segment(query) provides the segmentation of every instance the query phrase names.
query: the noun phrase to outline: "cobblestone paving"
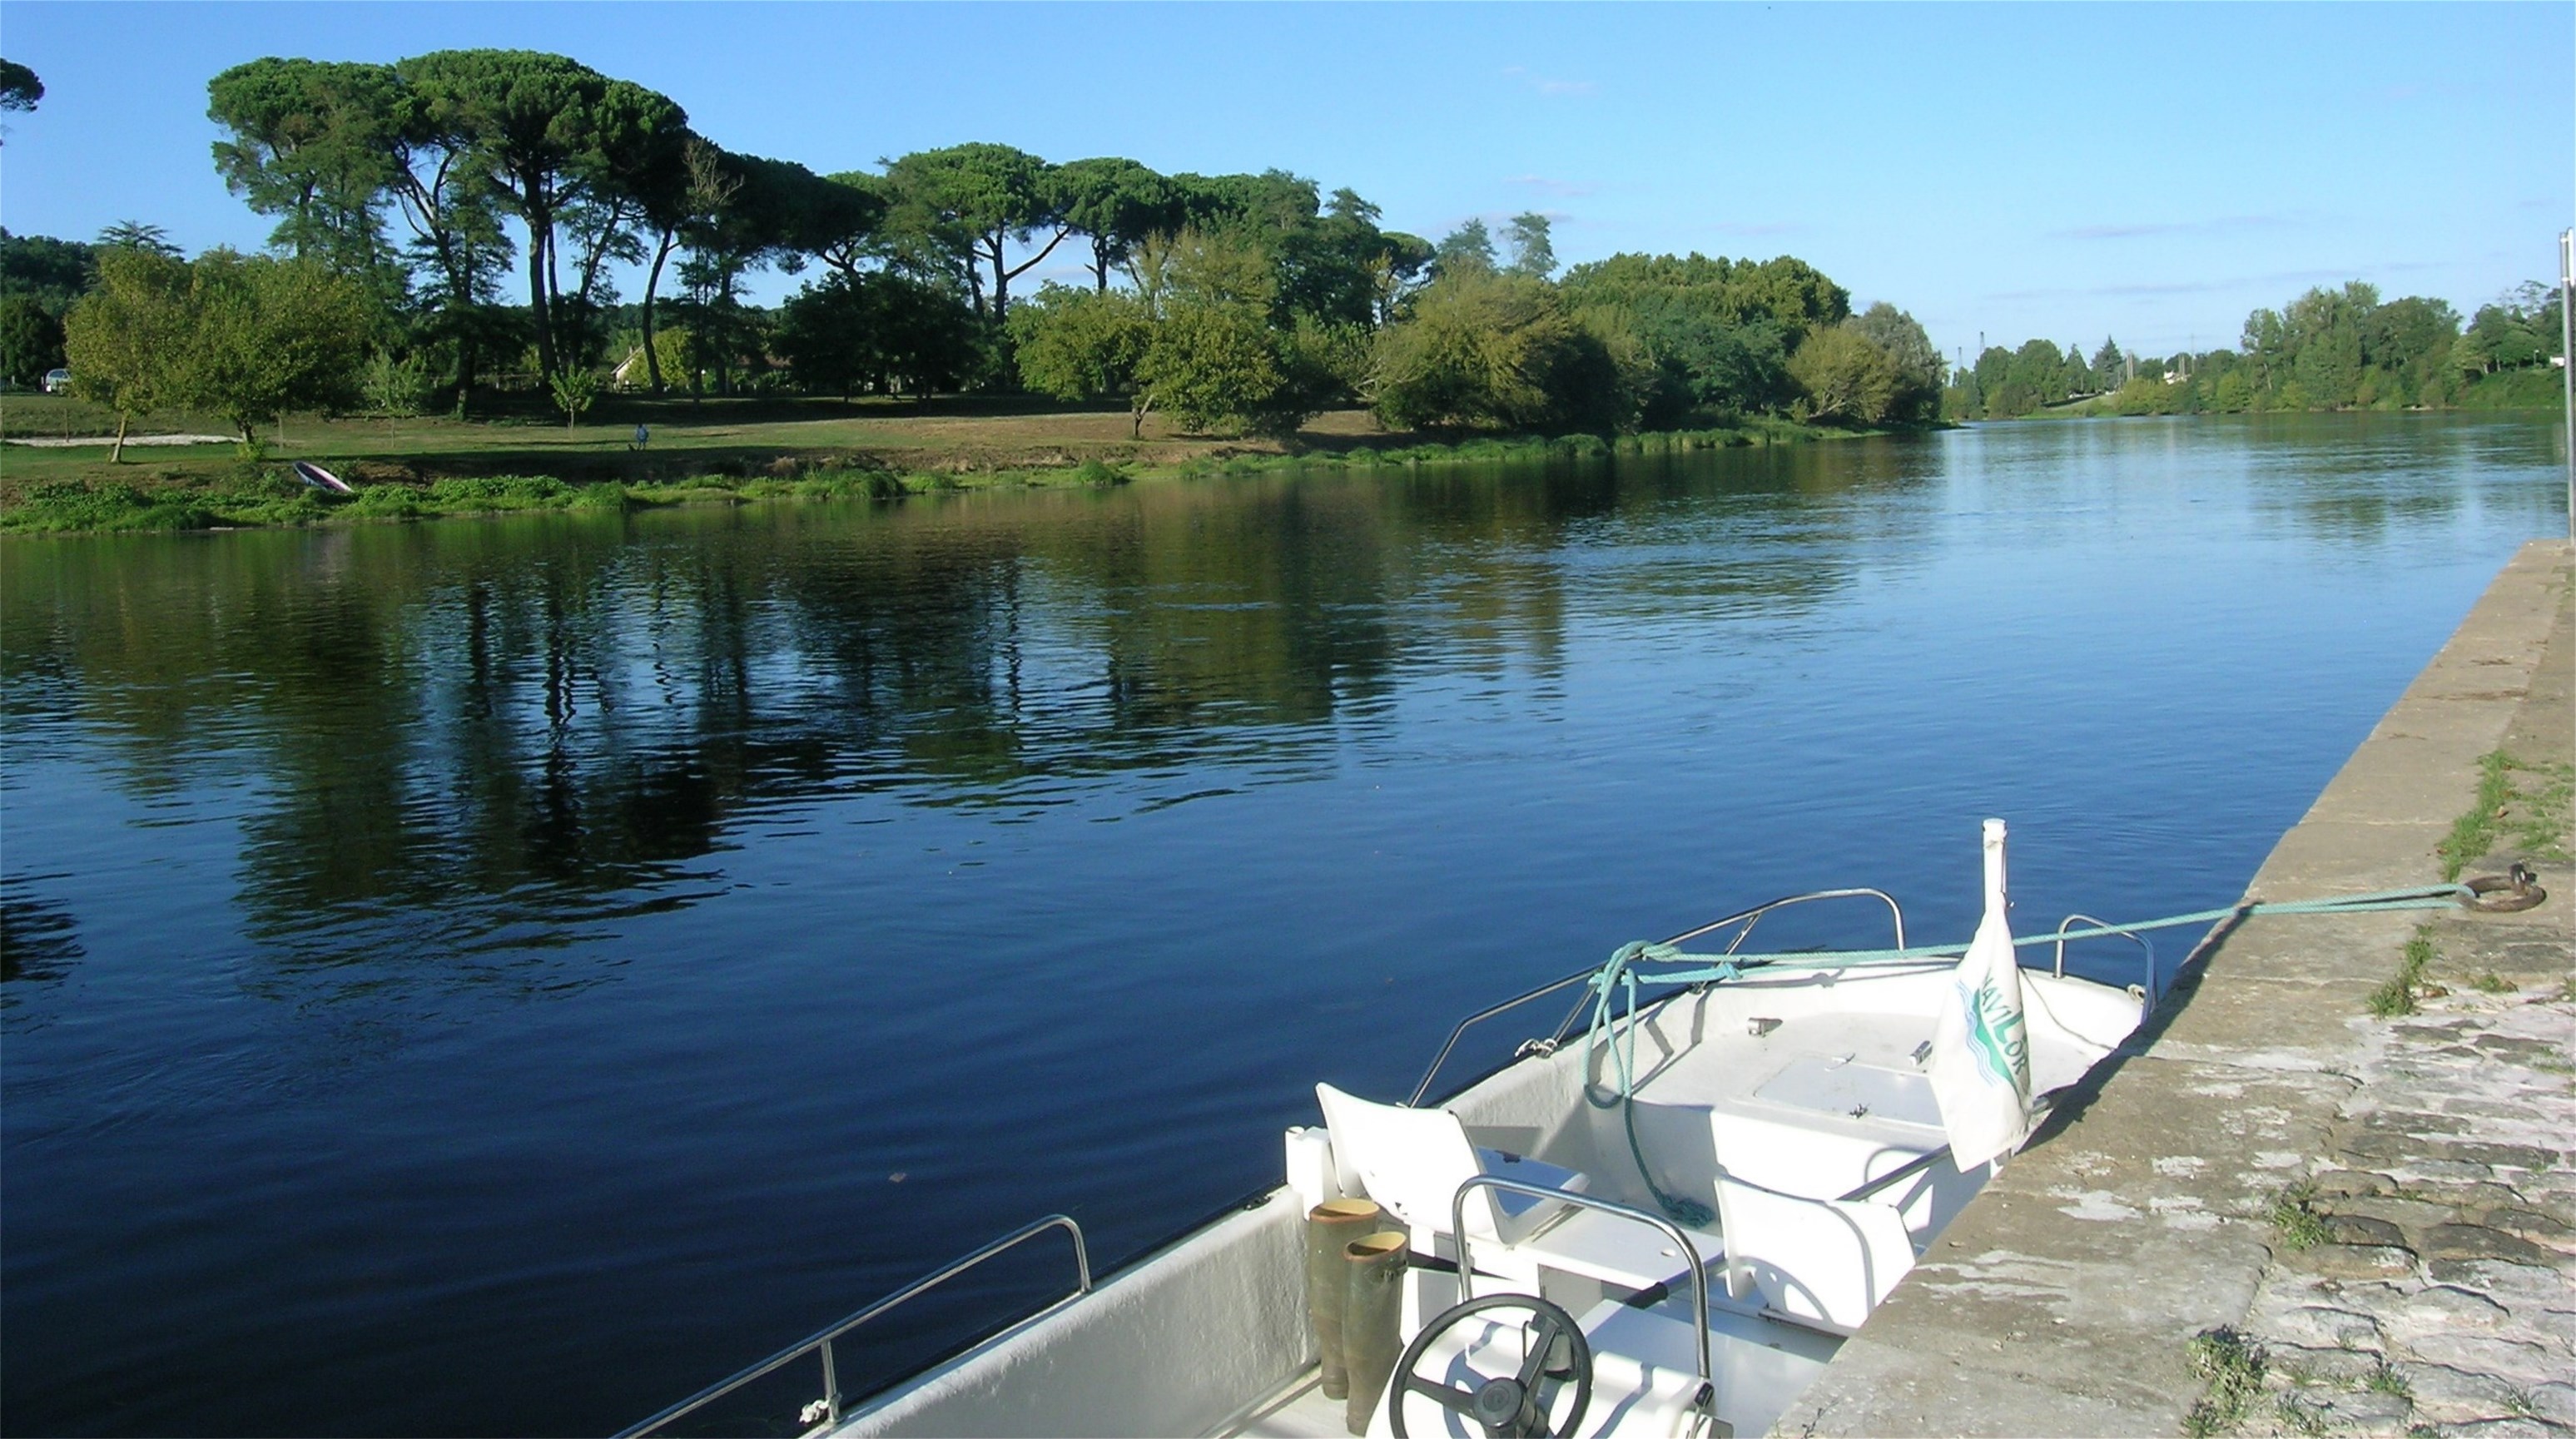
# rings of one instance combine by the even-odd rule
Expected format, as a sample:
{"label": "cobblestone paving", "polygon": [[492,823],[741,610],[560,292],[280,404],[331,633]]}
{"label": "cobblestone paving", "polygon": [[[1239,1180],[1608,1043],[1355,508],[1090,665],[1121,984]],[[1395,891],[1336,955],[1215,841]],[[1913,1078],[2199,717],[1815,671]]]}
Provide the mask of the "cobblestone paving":
{"label": "cobblestone paving", "polygon": [[2576,1012],[2562,978],[2539,994],[2459,991],[2424,1001],[2419,1015],[2378,1028],[2326,1169],[2284,1199],[2284,1242],[2258,1293],[2246,1330],[2264,1353],[2266,1398],[2244,1426],[2252,1433],[2576,1435],[2576,1098],[2569,1067]]}
{"label": "cobblestone paving", "polygon": [[[2469,872],[2498,874],[2513,859],[2530,858],[2556,893],[2539,909],[2520,916],[2444,915],[2421,930],[2437,954],[2408,1016],[2353,1021],[2365,1042],[2326,1155],[2303,1185],[2287,1190],[2272,1217],[2280,1237],[2244,1329],[2245,1353],[2262,1356],[2239,1428],[2253,1434],[2576,1435],[2576,918],[2576,878],[2563,811],[2557,842],[2535,852],[2490,855]],[[2506,742],[2507,751],[2561,767],[2570,759],[2568,622],[2562,613],[2548,658]]]}

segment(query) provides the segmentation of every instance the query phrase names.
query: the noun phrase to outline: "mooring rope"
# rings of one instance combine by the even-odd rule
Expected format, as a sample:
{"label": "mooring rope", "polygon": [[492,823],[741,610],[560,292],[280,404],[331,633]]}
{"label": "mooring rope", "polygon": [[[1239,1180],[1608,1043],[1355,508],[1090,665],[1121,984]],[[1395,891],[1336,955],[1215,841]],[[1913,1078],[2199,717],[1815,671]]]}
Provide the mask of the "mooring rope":
{"label": "mooring rope", "polygon": [[[1710,985],[1734,981],[1753,969],[1805,970],[1927,963],[1958,958],[1966,953],[1966,943],[1875,949],[1710,955],[1691,952],[1672,944],[1633,942],[1620,946],[1587,982],[1595,996],[1584,1056],[1587,1072],[1605,1051],[1616,1076],[1616,1102],[1620,1104],[1631,1153],[1650,1193],[1667,1215],[1685,1226],[1704,1226],[1716,1216],[1707,1204],[1663,1190],[1647,1165],[1636,1132],[1634,1112],[1637,992],[1640,983]],[[2015,948],[2138,934],[2144,931],[2258,916],[2347,915],[2479,905],[2486,892],[2467,884],[2444,884],[2316,899],[2254,902],[2154,919],[2013,938]],[[1640,966],[1689,966],[1640,973]],[[1624,1012],[1614,1014],[1614,991],[1624,1002]]]}

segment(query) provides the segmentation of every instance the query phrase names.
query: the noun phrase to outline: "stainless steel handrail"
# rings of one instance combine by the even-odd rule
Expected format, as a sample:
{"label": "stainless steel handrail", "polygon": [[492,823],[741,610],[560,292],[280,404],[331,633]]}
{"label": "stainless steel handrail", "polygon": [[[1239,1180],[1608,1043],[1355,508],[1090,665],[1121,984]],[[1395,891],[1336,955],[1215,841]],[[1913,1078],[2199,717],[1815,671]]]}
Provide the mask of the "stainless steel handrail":
{"label": "stainless steel handrail", "polygon": [[1713,1418],[1714,1396],[1709,1330],[1709,1295],[1703,1260],[1682,1227],[1663,1215],[1581,1193],[1482,1173],[1462,1182],[1452,1197],[1452,1232],[1458,1251],[1459,1299],[1462,1304],[1472,1297],[1472,1266],[1469,1253],[1470,1237],[1464,1220],[1467,1192],[1480,1187],[1566,1202],[1574,1206],[1593,1209],[1650,1226],[1677,1244],[1688,1263],[1696,1317],[1694,1331],[1700,1386],[1695,1403]]}
{"label": "stainless steel handrail", "polygon": [[[1760,918],[1774,910],[1818,900],[1872,896],[1886,902],[1893,916],[1896,948],[1905,948],[1904,918],[1898,902],[1884,891],[1865,887],[1827,890],[1782,897],[1692,928],[1661,942],[1676,945],[1737,923],[1743,926],[1726,949],[1726,954],[1735,954]],[[1597,972],[1599,966],[1590,966],[1467,1016],[1455,1025],[1406,1104],[1417,1107],[1428,1093],[1433,1080],[1463,1034],[1472,1025],[1580,981]],[[1550,1046],[1561,1043],[1584,1008],[1579,1002],[1544,1043]]]}
{"label": "stainless steel handrail", "polygon": [[[2097,929],[2111,928],[2106,922],[2085,914],[2069,914],[2058,927],[2055,948],[2054,975],[2063,978],[2066,934],[2070,927],[2079,923],[2090,925]],[[2145,976],[2145,990],[2151,1009],[2157,993],[2155,949],[2151,941],[2142,934],[2132,932],[2119,936],[2137,944],[2144,950]]]}
{"label": "stainless steel handrail", "polygon": [[823,1399],[807,1407],[799,1420],[809,1424],[837,1425],[843,1417],[843,1399],[836,1380],[833,1343],[848,1332],[928,1290],[1050,1228],[1064,1228],[1071,1236],[1078,1277],[1076,1292],[1049,1305],[1030,1318],[1042,1316],[1093,1291],[1086,1242],[1077,1222],[1068,1216],[1055,1213],[990,1242],[917,1281],[771,1356],[619,1433],[615,1439],[629,1439],[651,1433],[811,1353],[820,1352],[825,1392]]}
{"label": "stainless steel handrail", "polygon": [[1681,943],[1733,923],[1742,922],[1742,927],[1725,951],[1728,955],[1737,952],[1760,919],[1772,911],[1803,903],[1839,898],[1876,897],[1891,909],[1894,931],[1894,948],[1906,948],[1904,919],[1898,902],[1887,892],[1871,887],[1856,887],[1818,891],[1784,897],[1700,927],[1665,942]]}
{"label": "stainless steel handrail", "polygon": [[1453,1029],[1406,1103],[1410,1107],[1419,1107],[1433,1080],[1461,1037],[1470,1026],[1527,1002],[1581,981],[1595,973],[1598,967],[1593,965],[1499,1003],[1462,1019]]}
{"label": "stainless steel handrail", "polygon": [[[1891,911],[1896,949],[1905,949],[1905,928],[1901,908],[1893,897],[1884,891],[1868,887],[1816,891],[1779,898],[1708,923],[1663,941],[1667,944],[1679,944],[1734,923],[1744,925],[1723,952],[1726,956],[1736,954],[1758,920],[1769,912],[1794,905],[1821,900],[1854,897],[1874,897],[1886,903]],[[1580,1005],[1564,1019],[1548,1043],[1561,1044],[1569,1035],[1583,1009]]]}

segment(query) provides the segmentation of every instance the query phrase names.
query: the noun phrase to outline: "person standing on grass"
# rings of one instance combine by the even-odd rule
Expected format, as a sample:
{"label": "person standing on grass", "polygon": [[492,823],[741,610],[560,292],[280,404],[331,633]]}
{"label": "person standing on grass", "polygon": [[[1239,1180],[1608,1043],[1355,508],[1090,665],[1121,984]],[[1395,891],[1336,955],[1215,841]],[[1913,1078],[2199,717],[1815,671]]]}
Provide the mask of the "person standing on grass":
{"label": "person standing on grass", "polygon": [[649,429],[646,424],[639,422],[635,428],[629,449],[641,450],[649,446],[650,434]]}

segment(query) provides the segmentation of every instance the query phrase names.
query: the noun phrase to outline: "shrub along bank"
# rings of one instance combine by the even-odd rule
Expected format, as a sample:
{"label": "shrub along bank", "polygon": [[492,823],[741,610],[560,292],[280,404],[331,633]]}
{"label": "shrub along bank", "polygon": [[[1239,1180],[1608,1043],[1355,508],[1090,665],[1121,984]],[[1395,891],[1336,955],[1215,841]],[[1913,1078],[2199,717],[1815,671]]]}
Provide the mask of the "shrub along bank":
{"label": "shrub along bank", "polygon": [[0,499],[0,533],[179,531],[552,511],[610,512],[688,504],[734,504],[789,500],[895,501],[910,496],[993,488],[1109,488],[1140,479],[1194,479],[1307,469],[1401,469],[1464,464],[1533,463],[1623,455],[1671,454],[1792,443],[1863,433],[1819,428],[1757,416],[1731,426],[1604,436],[1480,437],[1453,442],[1411,442],[1274,452],[1215,449],[1168,463],[1092,456],[1044,463],[936,467],[899,466],[864,454],[784,455],[764,463],[736,462],[729,473],[707,472],[635,480],[579,480],[533,475],[454,475],[424,481],[396,468],[373,480],[366,468],[353,468],[354,497],[326,496],[299,483],[285,465],[239,459],[208,475],[168,467],[127,478],[66,478],[13,488]]}

